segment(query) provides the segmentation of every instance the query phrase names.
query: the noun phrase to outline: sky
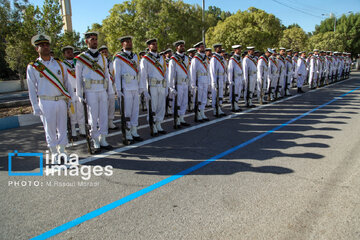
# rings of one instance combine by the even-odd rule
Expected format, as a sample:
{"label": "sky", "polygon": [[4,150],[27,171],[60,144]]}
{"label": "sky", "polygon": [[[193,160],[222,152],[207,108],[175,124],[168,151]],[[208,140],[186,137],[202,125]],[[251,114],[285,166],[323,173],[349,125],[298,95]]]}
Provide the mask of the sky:
{"label": "sky", "polygon": [[[319,25],[321,21],[328,17],[332,12],[336,17],[340,17],[342,14],[346,14],[350,11],[355,12],[360,12],[360,0],[275,0],[223,0],[219,1],[211,0],[205,0],[205,10],[210,6],[215,6],[220,8],[225,11],[229,11],[235,13],[239,10],[244,11],[250,7],[254,7],[261,9],[278,17],[285,26],[296,23],[307,32],[311,32],[315,30],[315,25]],[[90,26],[94,23],[101,23],[109,14],[109,10],[116,4],[124,2],[120,0],[71,0],[72,10],[72,17],[73,29],[77,32],[83,33],[86,32],[88,26]],[[183,0],[185,3],[202,5],[202,0]],[[42,6],[44,0],[29,0],[30,3],[37,5]]]}

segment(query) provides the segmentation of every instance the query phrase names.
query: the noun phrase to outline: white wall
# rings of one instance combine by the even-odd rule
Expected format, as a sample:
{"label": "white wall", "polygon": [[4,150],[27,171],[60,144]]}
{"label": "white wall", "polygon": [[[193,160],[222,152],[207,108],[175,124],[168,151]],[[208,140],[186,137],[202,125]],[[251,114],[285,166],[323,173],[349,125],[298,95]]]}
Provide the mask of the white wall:
{"label": "white wall", "polygon": [[[0,93],[12,92],[16,91],[20,91],[21,89],[21,84],[20,80],[12,80],[10,81],[0,81]],[[25,90],[27,90],[27,83],[25,79]]]}

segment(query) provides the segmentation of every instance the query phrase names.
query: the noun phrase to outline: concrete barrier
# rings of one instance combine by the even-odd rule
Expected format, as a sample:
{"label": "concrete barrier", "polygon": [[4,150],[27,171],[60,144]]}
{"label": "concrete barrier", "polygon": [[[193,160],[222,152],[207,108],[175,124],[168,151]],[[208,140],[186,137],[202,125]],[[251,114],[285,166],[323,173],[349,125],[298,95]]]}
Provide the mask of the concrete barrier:
{"label": "concrete barrier", "polygon": [[[12,80],[8,81],[0,81],[0,93],[6,93],[10,92],[21,91],[21,81],[19,80]],[[25,82],[25,89],[23,90],[27,90],[27,83],[25,79],[24,84]]]}

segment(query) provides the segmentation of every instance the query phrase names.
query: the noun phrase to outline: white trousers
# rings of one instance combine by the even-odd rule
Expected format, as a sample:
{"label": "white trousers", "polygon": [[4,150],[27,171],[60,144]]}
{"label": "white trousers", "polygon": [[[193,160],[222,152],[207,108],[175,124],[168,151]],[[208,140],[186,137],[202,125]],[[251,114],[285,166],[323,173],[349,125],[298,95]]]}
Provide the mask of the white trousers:
{"label": "white trousers", "polygon": [[164,118],[165,114],[166,97],[165,92],[166,94],[166,90],[162,85],[158,85],[156,86],[152,86],[150,87],[151,101],[152,110],[155,114],[154,119],[155,122],[162,122]]}
{"label": "white trousers", "polygon": [[314,82],[316,87],[317,83],[318,73],[311,73],[310,71],[309,76],[309,86],[313,86],[313,84]]}
{"label": "white trousers", "polygon": [[303,75],[299,76],[297,78],[297,87],[300,88],[303,86],[305,78],[307,77]]}
{"label": "white trousers", "polygon": [[178,110],[178,114],[182,116],[183,114],[184,116],[187,108],[188,102],[188,91],[189,89],[187,84],[178,84],[177,87],[177,105],[181,108]]}
{"label": "white trousers", "polygon": [[[261,78],[257,78],[257,94],[259,99],[261,92],[262,89],[264,93],[266,92],[268,88],[267,84],[267,80],[265,77],[263,80]],[[262,81],[262,84],[261,82]]]}
{"label": "white trousers", "polygon": [[139,105],[140,99],[138,90],[126,90],[124,91],[124,95],[125,103],[124,101],[125,111],[125,116],[126,118],[130,118],[130,121],[126,123],[128,128],[134,127],[137,127],[138,125],[139,109]]}
{"label": "white trousers", "polygon": [[250,78],[246,79],[245,80],[245,85],[244,98],[246,101],[247,97],[248,91],[249,93],[249,98],[251,99],[255,90],[255,86],[257,79],[256,75],[255,74],[248,77]]}
{"label": "white trousers", "polygon": [[[200,110],[204,110],[206,106],[207,101],[208,89],[208,83],[206,82],[198,82],[198,86],[197,90],[198,92],[198,102],[200,102],[199,109]],[[195,103],[195,100],[194,101]]]}
{"label": "white trousers", "polygon": [[108,96],[108,118],[109,120],[113,120],[114,119],[115,109],[115,95],[113,94],[109,95]]}
{"label": "white trousers", "polygon": [[341,67],[340,66],[338,73],[338,78],[340,78],[343,72],[343,68]]}
{"label": "white trousers", "polygon": [[90,132],[90,134],[93,139],[98,137],[100,134],[107,135],[108,133],[108,96],[105,90],[104,91],[96,92],[86,92],[86,98],[88,109],[88,122],[91,127]]}
{"label": "white trousers", "polygon": [[82,103],[78,100],[76,100],[74,104],[74,110],[75,110],[74,114],[70,114],[71,124],[85,124],[84,112],[84,108]]}
{"label": "white trousers", "polygon": [[[243,79],[239,78],[235,78],[234,88],[235,94],[234,92],[235,96],[235,102],[238,102],[240,98],[242,89],[243,87]],[[229,94],[230,102],[232,102],[233,94],[233,87],[231,86],[229,86],[230,88]]]}
{"label": "white trousers", "polygon": [[276,93],[275,92],[277,86],[278,76],[272,76],[270,77],[269,75],[268,80],[268,87],[267,85],[268,92],[272,93]]}
{"label": "white trousers", "polygon": [[[214,84],[213,86],[212,84],[212,107],[214,108],[216,107],[216,103],[217,89]],[[224,86],[223,81],[219,81],[219,98],[222,99],[223,97],[224,90]],[[221,99],[219,102],[220,106],[222,103]]]}
{"label": "white trousers", "polygon": [[285,93],[285,88],[286,80],[286,76],[284,75],[280,77],[280,81],[279,85],[280,91],[279,91],[282,97]]}
{"label": "white trousers", "polygon": [[45,132],[47,144],[48,147],[53,147],[57,145],[65,145],[68,143],[67,134],[67,105],[64,100],[56,101],[43,100],[39,99],[39,106],[43,114],[41,116],[41,120],[43,124]]}

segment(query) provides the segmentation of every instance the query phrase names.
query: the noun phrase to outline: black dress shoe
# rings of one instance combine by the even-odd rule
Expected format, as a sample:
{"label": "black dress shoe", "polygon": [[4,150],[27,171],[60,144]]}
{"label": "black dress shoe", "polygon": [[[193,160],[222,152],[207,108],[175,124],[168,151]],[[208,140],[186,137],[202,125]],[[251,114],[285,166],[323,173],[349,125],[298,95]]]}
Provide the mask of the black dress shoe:
{"label": "black dress shoe", "polygon": [[93,154],[97,154],[101,152],[101,148],[94,148],[93,150]]}
{"label": "black dress shoe", "polygon": [[158,133],[161,134],[166,134],[167,132],[165,130],[161,131],[158,130]]}
{"label": "black dress shoe", "polygon": [[174,127],[173,125],[174,129],[181,129],[181,125],[174,125]]}
{"label": "black dress shoe", "polygon": [[106,146],[100,146],[101,149],[110,150],[111,150],[114,148],[110,145]]}
{"label": "black dress shoe", "polygon": [[141,142],[139,141],[143,141],[143,138],[139,137],[134,137],[133,135],[133,140],[136,141]]}
{"label": "black dress shoe", "polygon": [[190,124],[185,122],[181,122],[181,125],[184,126],[190,126]]}
{"label": "black dress shoe", "polygon": [[71,139],[73,141],[78,141],[78,137],[76,136],[72,136]]}
{"label": "black dress shoe", "polygon": [[203,121],[209,121],[211,119],[207,118],[203,118]]}

